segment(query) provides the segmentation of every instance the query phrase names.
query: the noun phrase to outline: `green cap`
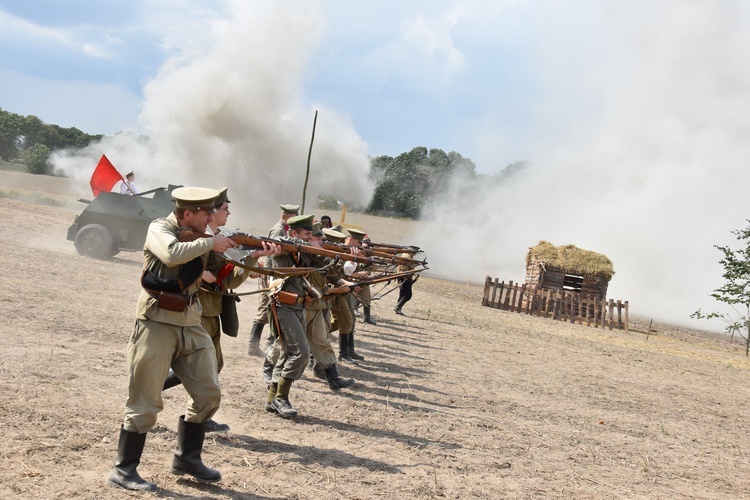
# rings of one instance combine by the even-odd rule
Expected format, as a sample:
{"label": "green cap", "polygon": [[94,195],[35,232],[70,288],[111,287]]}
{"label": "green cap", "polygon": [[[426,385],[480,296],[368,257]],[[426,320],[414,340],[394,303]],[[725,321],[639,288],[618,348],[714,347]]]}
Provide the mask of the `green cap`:
{"label": "green cap", "polygon": [[311,231],[313,230],[314,214],[308,215],[300,215],[292,217],[287,220],[287,224],[290,229],[303,229]]}
{"label": "green cap", "polygon": [[320,222],[316,222],[313,224],[312,235],[312,236],[321,237],[325,236],[324,235],[322,231],[322,223]]}
{"label": "green cap", "polygon": [[335,243],[344,243],[346,239],[346,235],[337,230],[330,228],[323,228],[322,231],[326,239]]}
{"label": "green cap", "polygon": [[299,210],[299,205],[287,204],[283,204],[279,206],[283,212],[287,214],[298,214]]}
{"label": "green cap", "polygon": [[227,191],[228,193],[228,189],[229,188],[225,187],[219,189],[220,194],[219,195],[215,202],[215,206],[220,207],[224,202],[231,203],[231,202],[228,198]]}
{"label": "green cap", "polygon": [[348,232],[351,236],[359,241],[362,241],[365,237],[367,233],[364,232],[356,229],[350,228],[352,229],[347,229]]}
{"label": "green cap", "polygon": [[[329,229],[331,229],[338,232],[342,232],[343,231],[343,226],[340,224],[336,225]],[[346,235],[343,236],[346,237]],[[344,233],[340,233],[342,234]]]}
{"label": "green cap", "polygon": [[177,208],[187,209],[193,211],[203,210],[209,213],[214,213],[215,201],[219,196],[220,192],[215,189],[196,187],[182,187],[172,190],[172,197],[176,202]]}

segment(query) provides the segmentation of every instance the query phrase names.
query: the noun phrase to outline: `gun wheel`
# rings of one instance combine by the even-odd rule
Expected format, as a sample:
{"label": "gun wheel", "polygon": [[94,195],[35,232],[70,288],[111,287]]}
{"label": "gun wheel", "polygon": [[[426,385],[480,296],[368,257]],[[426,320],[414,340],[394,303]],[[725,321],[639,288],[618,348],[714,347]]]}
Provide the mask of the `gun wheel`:
{"label": "gun wheel", "polygon": [[74,244],[77,251],[80,255],[98,259],[104,259],[113,257],[117,252],[114,245],[114,239],[110,232],[103,226],[96,224],[88,224],[81,228],[76,234]]}

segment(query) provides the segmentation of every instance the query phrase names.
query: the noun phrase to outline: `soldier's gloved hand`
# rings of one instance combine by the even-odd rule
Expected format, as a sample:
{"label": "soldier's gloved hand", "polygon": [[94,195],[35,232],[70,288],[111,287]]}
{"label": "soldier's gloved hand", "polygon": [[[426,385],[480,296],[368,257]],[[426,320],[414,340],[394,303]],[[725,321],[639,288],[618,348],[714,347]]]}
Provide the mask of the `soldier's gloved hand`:
{"label": "soldier's gloved hand", "polygon": [[214,244],[214,251],[221,253],[225,251],[229,248],[238,246],[238,244],[232,240],[223,235],[219,233],[213,236]]}

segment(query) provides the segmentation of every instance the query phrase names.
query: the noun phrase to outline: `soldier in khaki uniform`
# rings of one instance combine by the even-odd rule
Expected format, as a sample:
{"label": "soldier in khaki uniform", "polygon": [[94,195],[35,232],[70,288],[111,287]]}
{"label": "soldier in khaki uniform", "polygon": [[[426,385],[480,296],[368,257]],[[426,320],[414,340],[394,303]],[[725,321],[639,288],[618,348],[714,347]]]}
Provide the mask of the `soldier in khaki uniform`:
{"label": "soldier in khaki uniform", "polygon": [[[341,361],[354,362],[353,358],[349,354],[349,339],[354,329],[355,321],[353,306],[353,299],[350,292],[346,294],[339,295],[330,300],[330,311],[333,318],[333,324],[329,329],[332,331],[338,331],[339,341],[339,355],[338,359]],[[346,235],[335,229],[323,229],[324,236],[326,239],[335,243],[344,243],[347,239]],[[344,273],[350,276],[356,268],[356,264],[352,263],[347,263],[344,267]]]}
{"label": "soldier in khaki uniform", "polygon": [[[249,272],[224,261],[216,256],[215,252],[211,252],[205,270],[202,275],[203,283],[197,295],[202,307],[201,325],[211,338],[216,352],[218,373],[220,373],[224,364],[221,345],[222,326],[220,320],[220,316],[223,312],[222,293],[240,286],[249,276]],[[214,211],[208,230],[211,235],[219,234],[221,227],[225,226],[230,213],[229,209],[228,188],[222,188],[218,197],[215,202]],[[263,250],[255,250],[243,259],[245,264],[255,266],[259,258],[279,252],[278,245],[263,243]],[[229,426],[210,419],[204,425],[206,432],[214,432],[229,431]],[[182,383],[171,368],[164,384],[164,390]],[[236,254],[235,259],[240,260],[240,255]]]}
{"label": "soldier in khaki uniform", "polygon": [[[358,297],[363,307],[363,322],[373,325],[377,324],[371,316],[371,290],[370,285],[361,286],[361,290]],[[347,245],[358,246],[363,246],[365,241],[369,241],[365,232],[355,229],[347,229],[350,235],[346,242]],[[362,273],[362,277],[364,277],[366,273]]]}
{"label": "soldier in khaki uniform", "polygon": [[[268,334],[261,346],[261,338],[264,327],[268,322],[268,293],[260,293],[258,311],[252,326],[248,346],[248,355],[264,355],[272,345],[274,341],[272,334]],[[288,219],[297,215],[299,210],[299,205],[287,204],[281,204],[281,219],[273,226],[269,232],[268,237],[275,239],[287,235],[287,223]],[[258,287],[264,289],[269,287],[269,277],[265,275],[261,275],[258,279]],[[264,267],[268,267],[270,263],[270,259],[265,259],[263,262]]]}
{"label": "soldier in khaki uniform", "polygon": [[141,478],[136,469],[140,461],[147,433],[156,424],[157,414],[163,407],[161,392],[170,366],[181,380],[190,397],[185,414],[180,417],[178,425],[178,441],[170,472],[177,475],[188,474],[202,482],[215,482],[221,479],[221,473],[204,465],[200,458],[205,434],[204,423],[212,417],[219,407],[221,398],[215,350],[210,337],[200,324],[202,308],[197,296],[201,281],[201,275],[211,250],[222,252],[237,244],[221,234],[188,242],[180,242],[177,237],[179,231],[184,228],[203,233],[211,220],[219,191],[213,189],[184,187],[175,189],[172,194],[176,202],[175,212],[150,224],[144,246],[144,273],[141,281],[144,287],[138,299],[136,322],[128,344],[129,387],[124,422],[121,428],[118,446],[118,458],[107,480],[107,484],[133,490],[155,491],[156,485]]}
{"label": "soldier in khaki uniform", "polygon": [[[348,387],[354,383],[354,379],[345,379],[340,377],[336,364],[336,356],[328,337],[330,322],[326,321],[326,316],[328,303],[326,299],[348,293],[350,283],[342,279],[338,279],[336,286],[331,285],[325,274],[317,271],[308,275],[308,280],[312,286],[321,292],[322,296],[314,298],[305,308],[306,330],[307,338],[311,353],[315,361],[314,369],[315,375],[326,380],[332,390],[336,390]],[[323,233],[321,223],[314,223],[310,244],[318,247],[322,246]]]}

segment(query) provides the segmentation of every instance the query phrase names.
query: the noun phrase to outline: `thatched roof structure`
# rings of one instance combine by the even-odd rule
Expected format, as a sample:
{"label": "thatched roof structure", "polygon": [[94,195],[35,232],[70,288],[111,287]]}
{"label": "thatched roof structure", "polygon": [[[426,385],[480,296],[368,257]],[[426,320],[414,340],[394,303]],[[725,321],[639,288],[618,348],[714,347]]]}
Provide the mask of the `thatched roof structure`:
{"label": "thatched roof structure", "polygon": [[545,264],[559,269],[567,273],[593,277],[601,277],[610,280],[614,274],[613,265],[609,258],[602,254],[591,251],[580,249],[573,245],[568,245],[556,247],[547,241],[540,241],[538,245],[530,248],[527,257],[527,267],[535,259]]}

